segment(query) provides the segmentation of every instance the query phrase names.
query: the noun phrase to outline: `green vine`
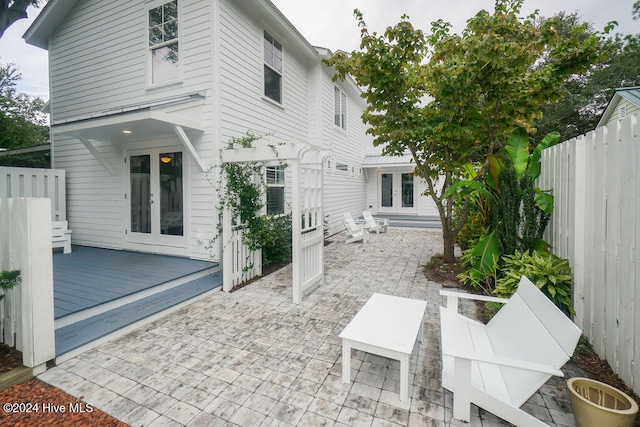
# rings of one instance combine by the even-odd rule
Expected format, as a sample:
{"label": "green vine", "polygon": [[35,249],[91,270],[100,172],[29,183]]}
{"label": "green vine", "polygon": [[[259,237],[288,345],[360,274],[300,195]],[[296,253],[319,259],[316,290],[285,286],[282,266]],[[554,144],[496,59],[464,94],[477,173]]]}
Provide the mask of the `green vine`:
{"label": "green vine", "polygon": [[[222,229],[223,225],[222,216],[224,209],[228,208],[235,221],[232,227],[243,227],[243,243],[252,251],[272,247],[274,240],[274,227],[283,229],[285,235],[287,231],[287,225],[282,225],[290,215],[283,220],[280,215],[264,215],[267,184],[263,175],[265,162],[242,162],[240,163],[221,163],[219,178],[216,187],[219,202],[217,234],[211,242],[209,248],[213,247],[213,242],[222,235]],[[270,135],[269,134],[257,135],[247,132],[245,136],[236,138],[231,138],[224,149],[245,148],[253,147],[254,142]],[[269,144],[276,157],[278,157],[277,145]],[[263,265],[268,264],[271,260],[265,256],[263,249]],[[286,163],[279,160],[278,165],[286,167]],[[290,237],[290,223],[288,231]],[[281,261],[279,256],[276,262]],[[277,252],[282,252],[280,247]]]}

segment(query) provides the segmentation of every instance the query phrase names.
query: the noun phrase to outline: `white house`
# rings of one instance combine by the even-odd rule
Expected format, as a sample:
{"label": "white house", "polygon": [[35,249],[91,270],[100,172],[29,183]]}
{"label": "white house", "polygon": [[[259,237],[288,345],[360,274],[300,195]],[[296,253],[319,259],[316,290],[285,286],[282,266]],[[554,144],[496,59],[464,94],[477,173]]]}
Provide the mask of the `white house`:
{"label": "white house", "polygon": [[[312,46],[269,0],[104,0],[100,1],[50,0],[24,36],[28,43],[49,50],[52,166],[67,171],[67,215],[75,244],[169,254],[200,259],[219,258],[217,251],[206,248],[215,233],[218,217],[214,187],[215,167],[220,161],[219,151],[231,137],[243,136],[247,131],[260,134],[269,133],[273,142],[309,143],[332,152],[325,165],[323,201],[331,232],[342,229],[341,214],[347,210],[355,214],[368,207],[365,155],[372,145],[360,117],[366,106],[354,81],[332,83],[333,70],[321,63],[332,52]],[[288,173],[272,168],[267,171],[269,211],[287,210],[286,193]]]}
{"label": "white house", "polygon": [[607,106],[596,127],[606,126],[609,123],[615,121],[622,120],[631,115],[636,114],[640,111],[640,87],[616,88],[615,93]]}

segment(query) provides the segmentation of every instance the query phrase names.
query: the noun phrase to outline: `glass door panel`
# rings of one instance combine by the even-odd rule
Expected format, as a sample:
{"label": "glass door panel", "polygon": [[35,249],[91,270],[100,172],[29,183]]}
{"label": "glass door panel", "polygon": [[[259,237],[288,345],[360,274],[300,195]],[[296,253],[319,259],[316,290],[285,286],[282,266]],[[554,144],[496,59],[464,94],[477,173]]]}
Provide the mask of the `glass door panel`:
{"label": "glass door panel", "polygon": [[389,173],[382,173],[381,176],[381,207],[393,207],[393,174]]}
{"label": "glass door panel", "polygon": [[152,202],[151,183],[151,166],[150,155],[130,156],[130,186],[131,232],[151,234],[151,206]]}
{"label": "glass door panel", "polygon": [[158,149],[132,151],[128,156],[129,166],[129,191],[128,195],[130,210],[128,241],[133,244],[155,245],[179,248],[186,247],[185,226],[185,202],[184,177],[185,173],[184,152],[169,152]]}
{"label": "glass door panel", "polygon": [[401,179],[402,208],[414,208],[414,180],[412,175],[408,173],[403,173]]}
{"label": "glass door panel", "polygon": [[184,236],[183,213],[183,179],[182,156],[182,152],[175,152],[171,153],[159,153],[160,205],[160,231],[162,235]]}

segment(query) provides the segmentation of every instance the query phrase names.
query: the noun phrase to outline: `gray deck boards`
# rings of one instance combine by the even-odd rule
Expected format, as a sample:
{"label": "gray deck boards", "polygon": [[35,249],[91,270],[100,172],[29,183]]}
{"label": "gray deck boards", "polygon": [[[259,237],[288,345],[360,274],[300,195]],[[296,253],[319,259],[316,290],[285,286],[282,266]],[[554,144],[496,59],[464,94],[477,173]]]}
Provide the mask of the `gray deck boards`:
{"label": "gray deck boards", "polygon": [[222,282],[222,275],[220,271],[206,276],[128,304],[55,330],[56,357],[81,346],[152,315],[220,286]]}
{"label": "gray deck boards", "polygon": [[54,309],[56,319],[165,283],[214,267],[218,263],[161,255],[104,249],[79,246],[74,246],[72,254],[54,253],[53,258],[54,282]]}

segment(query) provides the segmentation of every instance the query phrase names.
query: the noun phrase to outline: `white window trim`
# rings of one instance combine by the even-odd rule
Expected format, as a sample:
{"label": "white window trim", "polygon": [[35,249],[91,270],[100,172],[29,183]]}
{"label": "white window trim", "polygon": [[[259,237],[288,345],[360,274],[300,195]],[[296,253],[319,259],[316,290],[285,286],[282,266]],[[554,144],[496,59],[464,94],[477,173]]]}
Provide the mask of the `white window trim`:
{"label": "white window trim", "polygon": [[178,35],[177,39],[179,56],[178,63],[178,77],[174,79],[155,83],[153,83],[153,57],[152,53],[154,49],[157,49],[159,45],[151,46],[149,44],[149,31],[150,27],[149,16],[149,12],[153,9],[170,2],[171,0],[155,0],[146,4],[145,15],[145,41],[147,60],[147,89],[153,89],[182,83],[183,79],[182,73],[183,67],[183,58],[182,54],[183,50],[182,38],[184,26],[183,27],[182,10],[182,2],[185,0],[178,0],[177,4],[178,10]]}
{"label": "white window trim", "polygon": [[[273,35],[274,33],[264,28],[262,30],[260,40],[260,45],[261,61],[262,67],[260,68],[262,80],[261,96],[264,101],[268,102],[272,105],[283,109],[285,99],[284,94],[285,78],[284,80],[285,68],[285,56],[284,47],[277,37]],[[264,50],[265,33],[269,35],[274,41],[280,44],[282,57],[281,59],[282,65],[282,69],[280,72],[274,68],[265,61]],[[280,102],[276,101],[265,94],[265,89],[264,68],[265,66],[270,68],[271,70],[280,75]]]}
{"label": "white window trim", "polygon": [[[286,200],[286,176],[285,167],[280,165],[272,165],[264,167],[264,181],[267,188],[275,187],[276,188],[283,188],[283,198],[282,203],[283,203],[281,216],[282,215],[286,214],[286,209],[287,205]],[[269,183],[267,176],[267,170],[270,168],[276,169],[276,176],[281,174],[282,178],[282,183]],[[268,203],[266,199],[267,195],[266,192],[264,198],[265,207],[264,209],[266,213]]]}
{"label": "white window trim", "polygon": [[[347,98],[346,93],[342,90],[336,85],[334,85],[334,124],[336,127],[345,131],[347,130]],[[339,124],[335,122],[336,113],[336,109],[337,105],[336,106],[335,99],[336,93],[338,93],[340,98],[339,108],[339,112],[340,122]]]}

